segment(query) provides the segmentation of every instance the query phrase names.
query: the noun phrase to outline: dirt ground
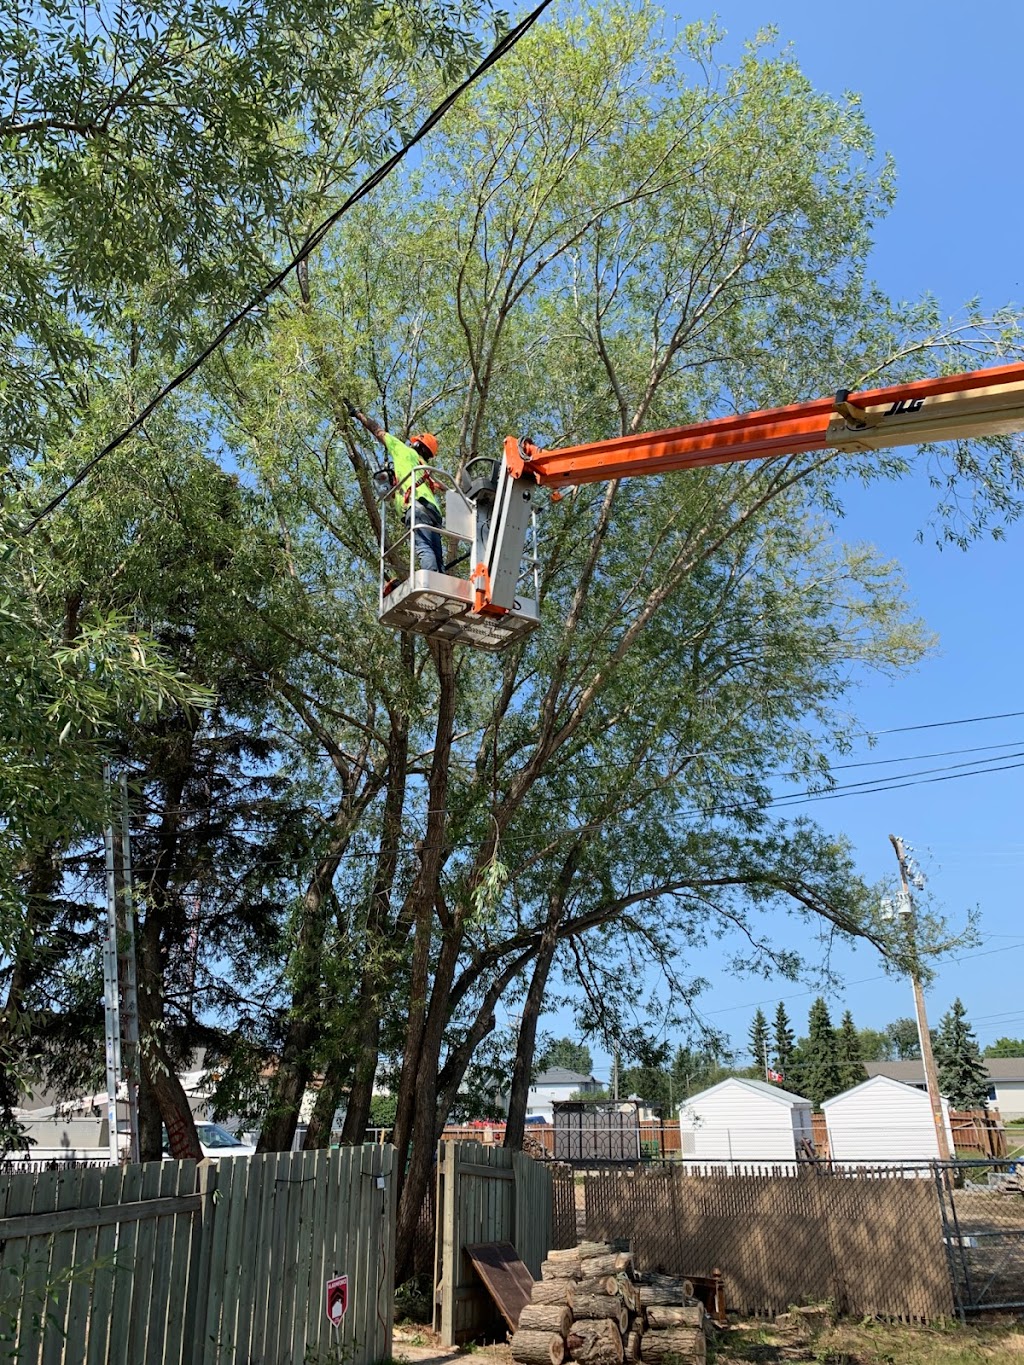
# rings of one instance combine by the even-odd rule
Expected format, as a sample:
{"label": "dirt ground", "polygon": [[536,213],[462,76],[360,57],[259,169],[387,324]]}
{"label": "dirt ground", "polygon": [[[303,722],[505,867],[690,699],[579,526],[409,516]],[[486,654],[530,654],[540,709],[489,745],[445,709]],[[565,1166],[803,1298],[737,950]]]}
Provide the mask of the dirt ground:
{"label": "dirt ground", "polygon": [[[709,1363],[746,1362],[774,1365],[790,1362],[812,1365],[1021,1365],[1024,1360],[1024,1320],[1008,1320],[964,1327],[954,1324],[937,1327],[907,1327],[880,1322],[840,1323],[806,1340],[795,1340],[792,1334],[758,1322],[738,1323],[718,1335],[708,1354]],[[475,1365],[513,1365],[507,1345],[472,1346],[462,1349],[443,1348],[428,1328],[403,1325],[395,1328],[394,1361],[411,1365],[449,1365],[471,1355]]]}

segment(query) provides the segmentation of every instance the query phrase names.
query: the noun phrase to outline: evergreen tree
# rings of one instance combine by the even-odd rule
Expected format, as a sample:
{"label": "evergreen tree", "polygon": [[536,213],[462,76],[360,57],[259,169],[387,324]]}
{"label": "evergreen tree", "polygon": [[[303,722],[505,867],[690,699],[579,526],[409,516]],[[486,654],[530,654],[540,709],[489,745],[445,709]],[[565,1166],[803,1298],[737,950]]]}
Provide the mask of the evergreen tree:
{"label": "evergreen tree", "polygon": [[774,1069],[782,1075],[784,1084],[789,1084],[794,1051],[795,1037],[784,1004],[780,1002],[775,1013],[773,1036],[774,1056]]}
{"label": "evergreen tree", "polygon": [[843,1015],[837,1037],[837,1049],[843,1089],[849,1089],[866,1080],[860,1031],[855,1026],[851,1012],[847,1010]]}
{"label": "evergreen tree", "polygon": [[750,1051],[753,1063],[759,1077],[763,1078],[769,1053],[769,1033],[767,1020],[761,1008],[758,1008],[749,1029]]}
{"label": "evergreen tree", "polygon": [[987,1107],[989,1080],[972,1027],[967,1023],[965,1008],[958,997],[940,1022],[934,1047],[941,1091],[954,1109],[979,1109]]}
{"label": "evergreen tree", "polygon": [[810,1100],[815,1108],[820,1108],[821,1103],[844,1090],[836,1031],[832,1024],[825,1000],[820,996],[814,1001],[809,1014],[808,1038],[801,1043],[794,1058],[794,1070],[799,1093]]}

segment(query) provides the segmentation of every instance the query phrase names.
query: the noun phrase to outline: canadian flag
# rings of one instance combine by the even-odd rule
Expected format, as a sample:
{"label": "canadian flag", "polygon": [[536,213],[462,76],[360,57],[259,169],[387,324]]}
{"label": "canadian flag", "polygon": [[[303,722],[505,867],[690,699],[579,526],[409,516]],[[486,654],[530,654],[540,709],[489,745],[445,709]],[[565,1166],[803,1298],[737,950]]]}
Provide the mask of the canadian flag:
{"label": "canadian flag", "polygon": [[778,1083],[782,1083],[785,1079],[783,1073],[766,1067],[766,1076],[769,1081]]}

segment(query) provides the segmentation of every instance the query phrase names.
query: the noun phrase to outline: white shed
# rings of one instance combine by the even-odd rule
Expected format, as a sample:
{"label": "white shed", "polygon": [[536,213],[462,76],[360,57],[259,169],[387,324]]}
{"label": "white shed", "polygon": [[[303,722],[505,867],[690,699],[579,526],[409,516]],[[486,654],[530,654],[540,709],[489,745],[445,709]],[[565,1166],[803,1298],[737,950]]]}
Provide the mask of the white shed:
{"label": "white shed", "polygon": [[731,1077],[688,1099],[682,1106],[679,1118],[683,1160],[735,1160],[743,1162],[793,1162],[797,1157],[802,1140],[812,1141],[811,1103],[805,1099],[766,1082]]}
{"label": "white shed", "polygon": [[[938,1159],[938,1142],[928,1095],[925,1091],[885,1076],[878,1075],[825,1102],[822,1107],[826,1117],[831,1158],[835,1163],[871,1165],[934,1160]],[[942,1105],[950,1152],[953,1148],[948,1102],[943,1098]]]}

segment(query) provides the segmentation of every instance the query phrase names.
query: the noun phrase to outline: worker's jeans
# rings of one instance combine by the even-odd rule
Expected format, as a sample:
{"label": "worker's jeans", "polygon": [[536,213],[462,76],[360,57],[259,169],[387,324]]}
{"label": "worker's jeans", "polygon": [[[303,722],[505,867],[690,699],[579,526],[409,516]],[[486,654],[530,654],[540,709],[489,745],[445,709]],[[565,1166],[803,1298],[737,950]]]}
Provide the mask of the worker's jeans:
{"label": "worker's jeans", "polygon": [[[415,551],[419,568],[440,573],[444,572],[444,558],[442,538],[437,531],[443,524],[440,511],[434,504],[421,498],[416,501],[416,528],[414,534]],[[405,512],[404,525],[408,529],[412,522],[412,506]]]}

